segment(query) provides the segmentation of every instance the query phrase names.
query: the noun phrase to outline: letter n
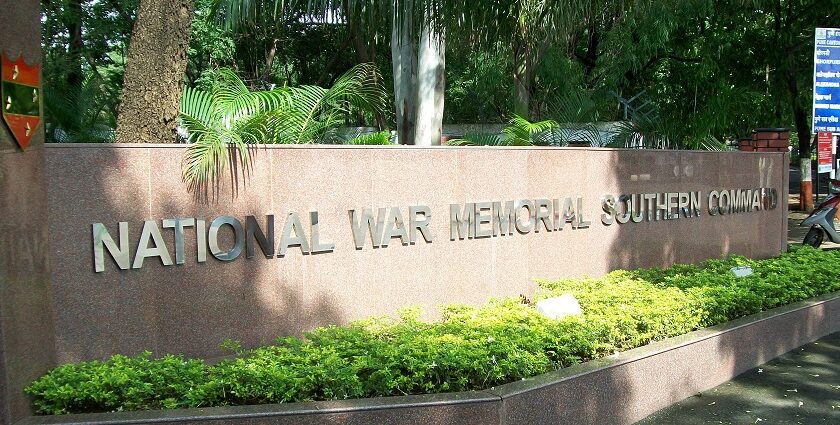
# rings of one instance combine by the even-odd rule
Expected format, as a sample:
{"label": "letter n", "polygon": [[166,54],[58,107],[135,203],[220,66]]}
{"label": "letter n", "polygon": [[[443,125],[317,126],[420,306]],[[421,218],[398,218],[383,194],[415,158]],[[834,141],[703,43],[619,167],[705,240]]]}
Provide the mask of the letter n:
{"label": "letter n", "polygon": [[105,269],[105,258],[104,251],[106,249],[121,270],[128,270],[130,265],[130,260],[128,230],[128,222],[119,222],[119,248],[105,226],[101,223],[93,223],[92,228],[94,259],[95,272],[103,272]]}

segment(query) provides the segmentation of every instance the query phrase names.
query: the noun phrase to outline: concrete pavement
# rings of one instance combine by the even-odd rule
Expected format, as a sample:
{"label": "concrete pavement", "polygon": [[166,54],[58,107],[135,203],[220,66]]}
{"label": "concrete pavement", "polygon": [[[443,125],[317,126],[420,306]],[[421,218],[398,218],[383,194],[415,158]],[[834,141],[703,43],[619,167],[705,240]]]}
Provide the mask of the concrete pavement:
{"label": "concrete pavement", "polygon": [[660,411],[637,423],[637,425],[670,424],[690,425],[709,424],[840,424],[840,333],[836,333],[818,341],[799,348],[745,373],[735,379],[715,388],[698,394]]}

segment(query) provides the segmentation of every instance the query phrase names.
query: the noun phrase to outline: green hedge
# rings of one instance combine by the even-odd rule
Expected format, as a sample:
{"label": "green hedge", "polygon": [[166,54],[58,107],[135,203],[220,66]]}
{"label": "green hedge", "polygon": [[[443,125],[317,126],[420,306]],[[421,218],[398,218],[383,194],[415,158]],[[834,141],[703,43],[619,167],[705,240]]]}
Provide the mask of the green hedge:
{"label": "green hedge", "polygon": [[[300,338],[279,338],[277,344],[244,351],[231,341],[224,344],[238,355],[215,365],[171,355],[155,359],[148,352],[135,357],[116,355],[105,361],[93,361],[59,366],[26,388],[39,412],[50,414],[270,403],[444,392],[482,389],[546,372],[800,300],[840,290],[840,252],[805,248],[795,249],[776,258],[756,261],[738,257],[708,261],[699,266],[680,265],[669,268],[613,272],[603,277],[541,282],[540,299],[570,292],[579,299],[585,316],[556,321],[544,318],[532,307],[514,299],[495,300],[482,307],[448,306],[441,320],[430,324],[419,320],[419,310],[405,309],[398,319],[376,318],[341,327],[322,327]],[[755,274],[744,278],[733,277],[729,268],[750,264]]]}

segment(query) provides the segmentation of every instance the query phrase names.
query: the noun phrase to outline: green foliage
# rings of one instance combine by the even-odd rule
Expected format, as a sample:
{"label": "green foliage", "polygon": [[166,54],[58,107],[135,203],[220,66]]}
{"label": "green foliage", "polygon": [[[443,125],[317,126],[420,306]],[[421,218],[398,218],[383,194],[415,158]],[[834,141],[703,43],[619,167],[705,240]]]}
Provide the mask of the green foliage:
{"label": "green foliage", "polygon": [[507,138],[514,145],[546,145],[550,144],[550,130],[557,127],[557,123],[552,120],[545,120],[533,123],[522,117],[514,115],[509,124],[503,131]]}
{"label": "green foliage", "polygon": [[509,75],[510,57],[504,46],[484,52],[475,50],[470,46],[449,43],[447,47],[446,68],[446,98],[444,112],[444,123],[469,123],[504,122],[509,114],[509,108],[512,103],[513,82]]}
{"label": "green foliage", "polygon": [[216,178],[232,159],[228,154],[233,149],[245,170],[249,161],[248,145],[259,143],[313,143],[324,142],[329,130],[343,124],[346,116],[357,111],[384,114],[387,109],[386,95],[376,68],[370,64],[360,64],[338,78],[330,89],[314,86],[282,87],[264,91],[251,91],[233,70],[225,69],[218,71],[210,92],[186,87],[181,100],[181,120],[190,144],[185,160],[184,178],[192,186],[205,183]]}
{"label": "green foliage", "polygon": [[517,115],[513,115],[508,125],[503,129],[502,134],[467,134],[463,139],[454,139],[449,141],[447,145],[462,146],[522,146],[545,145],[551,144],[551,130],[557,127],[557,123],[552,120],[546,120],[538,122],[531,122]]}
{"label": "green foliage", "polygon": [[390,132],[386,131],[379,132],[357,136],[343,142],[342,144],[351,145],[388,145],[392,144],[391,140],[391,136]]}
{"label": "green foliage", "polygon": [[116,126],[116,115],[109,110],[109,105],[116,105],[117,100],[112,98],[113,94],[108,92],[106,86],[100,78],[93,76],[83,83],[78,85],[73,85],[60,81],[49,82],[44,87],[44,110],[47,123],[45,127],[45,137],[48,142],[55,142],[72,143],[76,142],[85,143],[110,142],[113,138],[113,130]]}
{"label": "green foliage", "polygon": [[509,146],[511,145],[502,134],[478,133],[466,133],[462,139],[452,139],[447,142],[447,145],[452,146]]}
{"label": "green foliage", "polygon": [[103,142],[112,141],[122,86],[125,50],[131,31],[138,0],[115,1],[73,0],[42,2],[41,37],[44,56],[42,72],[45,128],[47,142]]}
{"label": "green foliage", "polygon": [[217,22],[213,9],[218,0],[197,0],[195,13],[191,25],[190,43],[188,50],[188,63],[186,71],[187,80],[198,88],[209,89],[212,85],[214,75],[213,70],[219,67],[232,67],[237,65],[236,56],[237,45],[233,31],[225,28]]}
{"label": "green foliage", "polygon": [[151,359],[151,353],[146,352],[134,357],[115,355],[103,362],[95,361],[59,366],[27,388],[29,394],[40,394],[34,401],[35,406],[41,413],[56,414],[105,411],[140,410],[186,407],[200,405],[193,391],[199,391],[206,382],[206,366],[203,361],[170,355],[156,359]]}
{"label": "green foliage", "polygon": [[[542,282],[538,299],[569,293],[577,297],[585,315],[558,320],[548,319],[517,299],[494,300],[481,307],[455,305],[444,308],[441,320],[432,323],[420,320],[419,308],[401,309],[399,318],[374,318],[341,327],[333,326],[318,328],[301,338],[284,337],[272,345],[248,350],[229,340],[223,344],[237,356],[214,365],[174,356],[152,359],[147,352],[136,357],[114,356],[105,362],[93,361],[59,366],[26,388],[39,412],[48,414],[288,402],[475,390],[518,380],[797,301],[840,290],[840,252],[802,247],[768,260],[751,260],[737,256],[696,265],[676,265],[670,268],[615,271],[602,277]],[[737,279],[730,271],[731,267],[751,265],[753,275]]]}
{"label": "green foliage", "polygon": [[[218,65],[235,68],[251,88],[267,88],[274,84],[293,86],[306,84],[323,85],[328,84],[357,63],[375,61],[373,55],[360,57],[349,54],[351,37],[349,25],[336,24],[332,22],[339,13],[323,18],[307,2],[278,0],[203,0],[204,6],[200,2],[197,9],[199,16],[206,17],[206,30],[222,33],[233,41],[233,48]],[[353,46],[357,48],[364,44],[376,44],[371,35],[366,35]],[[204,45],[205,41],[198,39],[196,45]],[[342,2],[331,2],[338,6]]]}
{"label": "green foliage", "polygon": [[[327,87],[355,63],[374,62],[385,72],[381,84],[391,85],[390,38],[396,5],[398,20],[408,15],[400,8],[413,7],[415,17],[430,13],[447,34],[445,122],[451,123],[502,123],[514,110],[514,74],[529,83],[530,104],[526,109],[533,120],[553,119],[594,145],[607,144],[589,123],[626,120],[616,96],[628,99],[643,93],[635,105],[646,104],[652,112],[647,121],[631,116],[627,128],[612,145],[657,148],[720,149],[726,141],[749,133],[755,127],[792,127],[794,147],[803,136],[802,155],[808,152],[808,127],[813,65],[813,28],[834,25],[840,16],[836,1],[781,0],[777,2],[690,0],[577,1],[545,2],[529,0],[482,3],[446,0],[424,9],[428,2],[387,2],[367,0],[290,2],[271,0],[196,0],[185,80],[193,87],[211,91],[219,67],[234,69],[250,90],[307,84]],[[45,122],[49,141],[106,141],[116,119],[122,87],[123,60],[139,2],[135,0],[66,0],[41,2]],[[348,120],[363,126],[359,113]],[[381,126],[389,117],[377,117]]]}
{"label": "green foliage", "polygon": [[[615,38],[613,46],[624,45],[627,56],[635,53],[640,33],[651,34],[658,20],[670,28],[668,37],[647,38],[659,46],[641,66],[636,65],[625,93],[633,93],[645,88],[659,111],[663,125],[674,140],[685,148],[698,148],[711,137],[723,140],[744,136],[757,127],[789,127],[808,138],[813,64],[813,40],[815,27],[826,26],[840,18],[840,9],[835,1],[810,1],[780,0],[776,2],[692,0],[688,1],[664,2],[643,18],[636,21],[623,39]],[[605,61],[602,66],[614,66],[613,62]]]}

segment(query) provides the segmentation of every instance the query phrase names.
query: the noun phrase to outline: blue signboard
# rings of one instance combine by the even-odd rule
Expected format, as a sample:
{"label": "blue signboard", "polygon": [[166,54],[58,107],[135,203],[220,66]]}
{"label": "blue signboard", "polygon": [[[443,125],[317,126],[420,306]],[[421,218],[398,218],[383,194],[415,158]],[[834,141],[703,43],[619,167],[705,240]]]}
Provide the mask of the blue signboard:
{"label": "blue signboard", "polygon": [[817,28],[815,34],[815,55],[812,126],[812,133],[823,132],[840,133],[840,28]]}

